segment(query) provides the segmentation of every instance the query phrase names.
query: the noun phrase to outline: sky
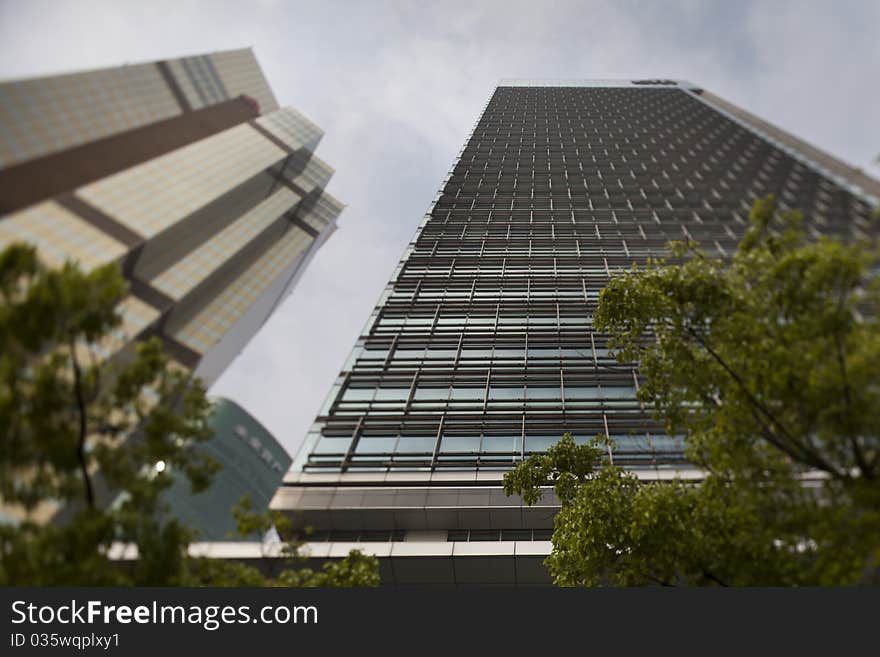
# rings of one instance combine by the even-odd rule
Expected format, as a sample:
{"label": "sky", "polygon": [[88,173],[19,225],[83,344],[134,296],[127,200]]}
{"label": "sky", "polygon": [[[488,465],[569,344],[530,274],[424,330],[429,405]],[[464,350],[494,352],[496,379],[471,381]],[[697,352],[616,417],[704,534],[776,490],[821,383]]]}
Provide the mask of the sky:
{"label": "sky", "polygon": [[293,292],[210,390],[242,404],[293,453],[299,446],[395,266],[497,84],[503,78],[667,78],[689,80],[880,178],[880,167],[880,3],[875,0],[815,2],[809,0],[629,1],[604,2],[539,0],[407,2],[247,0],[0,0],[0,79],[28,77],[162,59],[251,46],[280,104],[296,107],[326,131],[316,153],[337,170],[327,190],[348,205],[338,220],[339,229],[316,255]]}

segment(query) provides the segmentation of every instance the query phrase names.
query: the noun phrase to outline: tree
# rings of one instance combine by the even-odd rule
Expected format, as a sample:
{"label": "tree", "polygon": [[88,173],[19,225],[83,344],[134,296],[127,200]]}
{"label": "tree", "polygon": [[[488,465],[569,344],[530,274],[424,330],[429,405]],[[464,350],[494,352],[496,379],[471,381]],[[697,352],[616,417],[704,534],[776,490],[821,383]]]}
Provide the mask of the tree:
{"label": "tree", "polygon": [[[199,451],[199,443],[211,437],[207,421],[211,408],[200,380],[167,358],[158,339],[145,340],[111,358],[122,322],[118,309],[128,290],[116,264],[85,272],[71,262],[56,270],[43,266],[32,246],[12,245],[0,253],[0,497],[5,508],[21,515],[21,522],[0,525],[0,585],[183,585],[234,584],[322,586],[327,585],[377,585],[378,564],[374,558],[357,553],[316,573],[307,570],[284,571],[274,580],[247,566],[190,557],[188,548],[194,533],[166,514],[161,494],[172,484],[171,470],[185,473],[194,493],[206,488],[219,465]],[[136,545],[138,558],[129,564],[113,560],[108,552],[113,544]],[[58,507],[65,511],[62,521],[46,522]],[[257,516],[242,516],[245,530],[253,529]],[[295,544],[285,554],[296,557]]]}
{"label": "tree", "polygon": [[799,212],[776,212],[773,196],[755,202],[746,234],[730,261],[713,258],[693,244],[672,243],[670,260],[655,260],[611,280],[601,295],[595,323],[622,362],[637,362],[643,380],[637,397],[653,407],[670,435],[684,435],[687,457],[704,475],[698,486],[678,479],[667,483],[647,483],[600,459],[602,438],[579,446],[568,436],[545,455],[532,457],[506,476],[505,489],[534,504],[543,486],[554,485],[563,508],[556,518],[552,553],[546,562],[557,585],[825,585],[880,584],[880,350],[878,252],[875,241],[845,244],[830,238],[808,241]]}

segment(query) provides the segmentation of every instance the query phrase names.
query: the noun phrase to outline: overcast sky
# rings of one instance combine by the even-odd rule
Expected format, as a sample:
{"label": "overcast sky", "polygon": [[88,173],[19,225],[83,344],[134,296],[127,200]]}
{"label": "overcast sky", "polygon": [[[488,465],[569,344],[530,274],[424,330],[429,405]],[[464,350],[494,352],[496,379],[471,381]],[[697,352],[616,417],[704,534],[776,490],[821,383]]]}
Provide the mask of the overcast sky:
{"label": "overcast sky", "polygon": [[875,0],[819,2],[806,1],[561,2],[548,0],[439,2],[297,2],[281,0],[107,0],[0,0],[0,79],[35,76],[252,46],[281,105],[293,105],[326,130],[317,152],[337,170],[327,190],[346,203],[337,231],[312,261],[297,288],[210,391],[241,403],[293,453],[300,443],[396,263],[500,78],[672,78],[692,81],[879,177],[880,169],[873,160],[880,151],[880,3]]}

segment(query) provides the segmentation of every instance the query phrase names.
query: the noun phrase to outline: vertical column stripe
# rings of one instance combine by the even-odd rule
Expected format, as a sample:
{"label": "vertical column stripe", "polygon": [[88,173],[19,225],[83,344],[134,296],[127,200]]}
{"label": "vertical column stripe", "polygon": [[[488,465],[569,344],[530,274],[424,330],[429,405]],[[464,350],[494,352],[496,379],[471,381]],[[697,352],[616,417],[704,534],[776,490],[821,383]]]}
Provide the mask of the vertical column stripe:
{"label": "vertical column stripe", "polygon": [[206,95],[197,77],[193,72],[190,66],[190,58],[182,58],[180,62],[185,72],[197,94],[203,106],[211,104]]}
{"label": "vertical column stripe", "polygon": [[176,80],[166,61],[158,61],[156,66],[166,83],[169,89],[174,96],[181,108],[182,112],[189,112],[193,109]]}
{"label": "vertical column stripe", "polygon": [[203,60],[211,76],[224,99],[229,99],[229,93],[213,62],[212,58],[207,54],[203,59]]}

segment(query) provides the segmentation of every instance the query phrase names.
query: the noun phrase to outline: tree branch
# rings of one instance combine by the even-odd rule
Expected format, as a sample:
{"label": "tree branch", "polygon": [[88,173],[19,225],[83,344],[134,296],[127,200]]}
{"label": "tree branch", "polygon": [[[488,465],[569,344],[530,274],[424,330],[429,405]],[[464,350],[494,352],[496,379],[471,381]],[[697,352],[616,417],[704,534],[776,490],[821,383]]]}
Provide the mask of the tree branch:
{"label": "tree branch", "polygon": [[702,574],[708,579],[716,583],[722,587],[729,587],[729,585],[717,577],[705,568],[702,568]]}
{"label": "tree branch", "polygon": [[[739,388],[745,395],[748,401],[771,425],[767,426],[764,422],[759,422],[764,428],[762,435],[768,442],[785,453],[792,458],[803,461],[839,479],[848,479],[847,474],[841,473],[823,458],[796,440],[779,420],[754,396],[740,376],[714,351],[692,327],[685,327],[689,334],[701,345],[735,382]],[[785,444],[773,435],[774,425],[787,438],[790,445]]]}
{"label": "tree branch", "polygon": [[87,403],[93,403],[98,400],[102,389],[101,382],[101,369],[96,355],[94,349],[88,348],[87,350],[91,366],[91,371],[94,376],[94,384],[92,387],[92,392]]}
{"label": "tree branch", "polygon": [[[839,370],[842,378],[843,384],[844,401],[849,412],[851,412],[852,406],[852,400],[851,387],[849,383],[842,340],[839,330],[834,330],[834,337],[835,348]],[[873,479],[873,468],[868,464],[860,447],[856,436],[850,435],[849,440],[855,460],[864,476],[869,479]],[[845,294],[842,292],[838,300],[838,313],[842,312],[845,298]]]}
{"label": "tree branch", "polygon": [[76,397],[78,416],[78,430],[77,453],[80,468],[84,483],[87,504],[90,509],[94,509],[95,505],[93,485],[88,470],[88,464],[85,451],[87,432],[87,419],[81,371],[76,354],[75,338],[70,338],[70,347],[71,362],[74,375],[74,388]]}
{"label": "tree branch", "polygon": [[674,584],[659,578],[652,574],[647,574],[648,579],[655,582],[663,587],[674,587],[672,588],[678,587]]}

